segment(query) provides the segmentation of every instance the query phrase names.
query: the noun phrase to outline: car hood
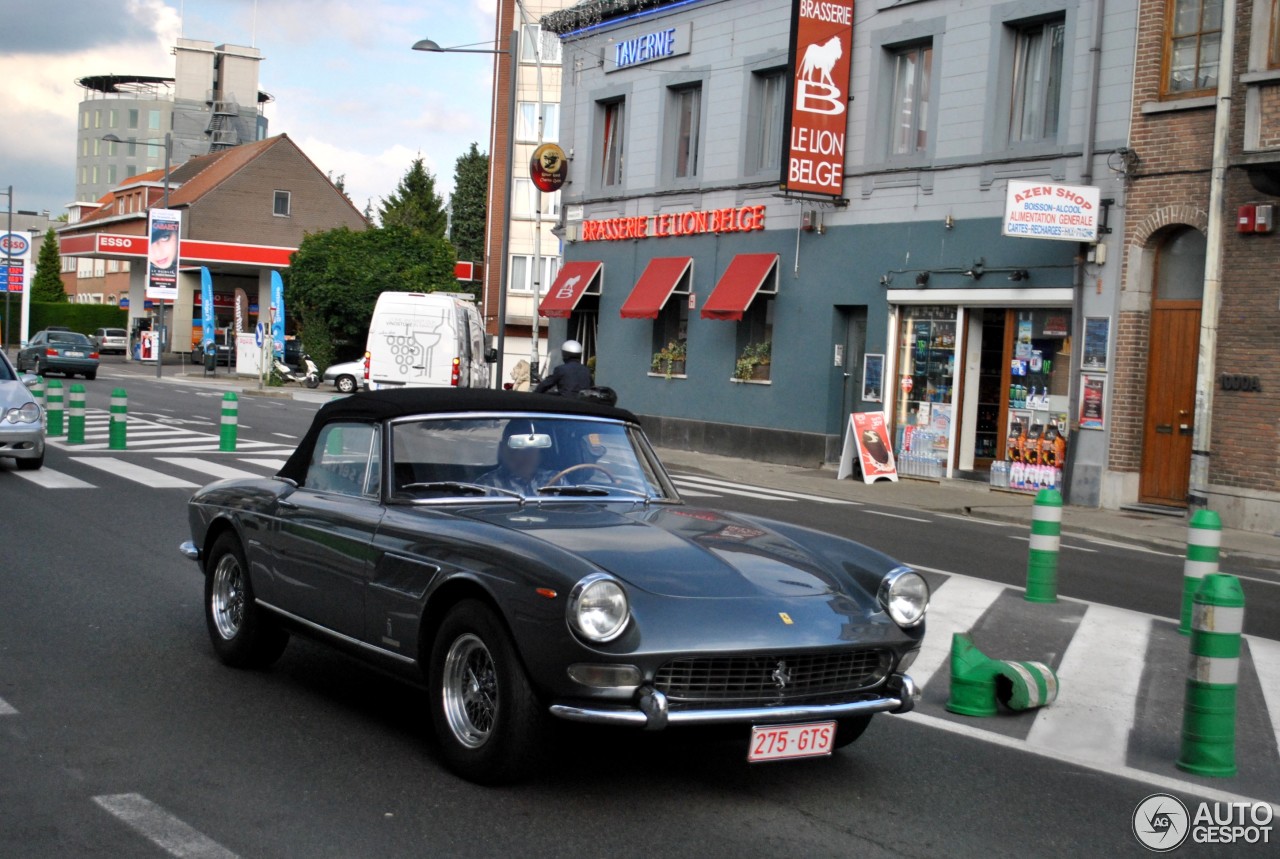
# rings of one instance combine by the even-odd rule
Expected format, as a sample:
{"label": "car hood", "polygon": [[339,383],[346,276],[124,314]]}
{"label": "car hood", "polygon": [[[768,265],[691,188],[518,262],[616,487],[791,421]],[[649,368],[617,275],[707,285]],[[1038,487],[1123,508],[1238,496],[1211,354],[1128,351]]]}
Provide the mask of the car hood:
{"label": "car hood", "polygon": [[[578,556],[634,586],[659,595],[690,598],[828,597],[834,593],[856,593],[862,600],[870,597],[845,567],[827,555],[809,549],[779,531],[778,523],[710,510],[677,506],[648,507],[585,503],[581,504],[550,504],[517,508],[471,508],[467,516],[521,533]],[[868,565],[878,567],[891,561],[866,549]],[[844,562],[858,563],[859,544],[840,542],[851,550]],[[878,577],[889,569],[872,571]]]}
{"label": "car hood", "polygon": [[29,389],[20,381],[0,381],[0,414],[11,408],[17,408],[27,403],[34,401],[34,397]]}

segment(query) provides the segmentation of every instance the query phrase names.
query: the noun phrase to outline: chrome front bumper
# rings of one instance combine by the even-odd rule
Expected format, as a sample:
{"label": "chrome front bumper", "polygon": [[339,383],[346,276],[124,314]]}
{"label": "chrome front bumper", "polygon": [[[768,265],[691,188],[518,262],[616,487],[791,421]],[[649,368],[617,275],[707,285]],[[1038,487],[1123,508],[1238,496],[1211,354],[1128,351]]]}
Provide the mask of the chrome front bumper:
{"label": "chrome front bumper", "polygon": [[806,705],[670,711],[666,695],[648,686],[640,689],[637,709],[596,708],[557,704],[550,707],[552,715],[571,721],[642,728],[646,730],[661,730],[671,725],[742,724],[817,721],[845,718],[884,712],[895,714],[904,713],[913,709],[920,693],[913,680],[906,674],[896,674],[889,679],[883,696],[862,701],[828,705]]}
{"label": "chrome front bumper", "polygon": [[185,541],[177,548],[182,555],[190,560],[196,561],[200,561],[200,552],[193,541]]}

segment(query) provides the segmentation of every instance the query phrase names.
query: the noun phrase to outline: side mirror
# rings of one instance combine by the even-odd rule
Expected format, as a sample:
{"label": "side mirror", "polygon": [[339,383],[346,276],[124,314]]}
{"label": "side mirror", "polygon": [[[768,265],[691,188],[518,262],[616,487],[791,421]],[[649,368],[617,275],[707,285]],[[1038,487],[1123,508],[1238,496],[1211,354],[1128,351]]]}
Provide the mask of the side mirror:
{"label": "side mirror", "polygon": [[484,351],[484,360],[488,363],[496,363],[498,356],[498,352],[496,348],[489,347]]}
{"label": "side mirror", "polygon": [[20,377],[21,382],[29,389],[34,389],[40,382],[40,378],[33,374],[23,372]]}

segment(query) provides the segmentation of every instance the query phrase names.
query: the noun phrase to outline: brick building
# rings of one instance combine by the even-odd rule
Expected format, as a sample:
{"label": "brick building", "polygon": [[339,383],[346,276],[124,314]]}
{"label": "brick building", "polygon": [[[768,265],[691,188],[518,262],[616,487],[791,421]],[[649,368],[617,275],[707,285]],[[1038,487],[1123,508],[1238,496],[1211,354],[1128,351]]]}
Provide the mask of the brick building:
{"label": "brick building", "polygon": [[[1136,502],[1176,509],[1205,504],[1231,526],[1274,531],[1280,518],[1280,306],[1274,272],[1280,257],[1280,237],[1265,226],[1280,193],[1280,23],[1276,4],[1255,0],[1201,0],[1176,4],[1165,0],[1142,0],[1137,39],[1130,152],[1123,154],[1126,179],[1125,247],[1111,384],[1110,447],[1102,503],[1113,508]],[[1214,171],[1215,125],[1222,120],[1220,170]],[[1219,92],[1219,63],[1232,66],[1225,91]]]}

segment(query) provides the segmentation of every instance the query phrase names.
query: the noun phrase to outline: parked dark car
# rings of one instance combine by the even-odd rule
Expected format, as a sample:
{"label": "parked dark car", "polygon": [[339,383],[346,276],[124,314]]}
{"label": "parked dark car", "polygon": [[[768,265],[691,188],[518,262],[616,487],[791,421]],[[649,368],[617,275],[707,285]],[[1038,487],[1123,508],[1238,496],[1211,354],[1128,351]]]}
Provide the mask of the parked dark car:
{"label": "parked dark car", "polygon": [[180,548],[204,573],[204,615],[215,653],[226,665],[268,666],[282,654],[291,633],[308,634],[369,662],[427,684],[431,720],[446,764],[466,779],[493,784],[525,776],[539,758],[550,719],[653,730],[693,725],[725,725],[738,732],[749,761],[825,755],[857,739],[875,713],[909,711],[918,693],[906,672],[922,642],[929,587],[919,574],[866,546],[794,525],[684,505],[632,414],[606,405],[551,396],[454,389],[396,389],[354,394],[323,405],[295,452],[274,478],[223,480],[200,489],[187,505],[192,539]]}
{"label": "parked dark car", "polygon": [[41,376],[50,371],[59,372],[69,377],[79,374],[90,380],[95,379],[99,364],[99,354],[96,347],[86,335],[78,333],[50,328],[36,333],[17,354],[15,363],[19,372],[29,370]]}

